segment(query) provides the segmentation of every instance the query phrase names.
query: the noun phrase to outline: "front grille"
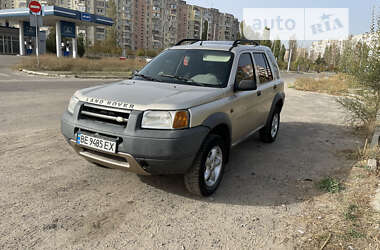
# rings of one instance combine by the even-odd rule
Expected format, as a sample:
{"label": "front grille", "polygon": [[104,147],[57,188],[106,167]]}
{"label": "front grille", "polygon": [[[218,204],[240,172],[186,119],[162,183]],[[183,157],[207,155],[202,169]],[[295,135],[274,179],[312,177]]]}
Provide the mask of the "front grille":
{"label": "front grille", "polygon": [[127,125],[130,114],[131,111],[127,110],[123,110],[107,107],[90,104],[83,104],[80,111],[79,115],[79,119],[82,119],[98,121],[114,124],[122,126],[126,126]]}

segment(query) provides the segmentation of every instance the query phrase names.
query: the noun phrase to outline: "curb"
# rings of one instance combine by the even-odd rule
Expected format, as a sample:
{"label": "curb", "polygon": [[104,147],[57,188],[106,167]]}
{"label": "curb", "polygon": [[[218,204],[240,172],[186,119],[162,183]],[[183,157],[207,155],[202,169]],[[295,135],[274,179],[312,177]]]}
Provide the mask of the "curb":
{"label": "curb", "polygon": [[72,77],[82,79],[128,79],[132,76],[117,76],[113,75],[109,76],[99,76],[85,75],[67,74],[55,74],[43,72],[34,71],[23,69],[21,71],[28,74],[41,76],[50,77],[61,77],[65,78]]}
{"label": "curb", "polygon": [[32,71],[30,70],[22,69],[21,71],[28,74],[35,75],[50,77],[70,77],[70,75],[64,75],[54,74],[43,72]]}
{"label": "curb", "polygon": [[95,76],[79,75],[72,75],[73,77],[81,79],[128,79],[131,77],[129,76]]}

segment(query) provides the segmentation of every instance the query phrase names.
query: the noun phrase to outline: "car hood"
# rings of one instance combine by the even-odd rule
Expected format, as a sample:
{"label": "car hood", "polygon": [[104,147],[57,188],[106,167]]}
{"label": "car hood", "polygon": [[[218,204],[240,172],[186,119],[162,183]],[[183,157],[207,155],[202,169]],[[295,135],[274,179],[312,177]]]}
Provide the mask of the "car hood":
{"label": "car hood", "polygon": [[81,101],[101,105],[127,109],[142,110],[156,109],[157,110],[172,110],[185,109],[211,102],[222,97],[225,93],[225,89],[190,85],[183,85],[168,83],[134,80],[126,80],[120,82],[92,87],[78,91],[76,95]]}

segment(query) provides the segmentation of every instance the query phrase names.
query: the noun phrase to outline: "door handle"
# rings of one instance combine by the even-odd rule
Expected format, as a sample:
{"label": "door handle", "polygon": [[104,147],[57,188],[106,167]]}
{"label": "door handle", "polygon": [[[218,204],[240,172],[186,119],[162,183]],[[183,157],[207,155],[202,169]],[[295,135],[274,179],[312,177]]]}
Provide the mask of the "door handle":
{"label": "door handle", "polygon": [[261,96],[262,92],[261,91],[257,91],[257,96]]}

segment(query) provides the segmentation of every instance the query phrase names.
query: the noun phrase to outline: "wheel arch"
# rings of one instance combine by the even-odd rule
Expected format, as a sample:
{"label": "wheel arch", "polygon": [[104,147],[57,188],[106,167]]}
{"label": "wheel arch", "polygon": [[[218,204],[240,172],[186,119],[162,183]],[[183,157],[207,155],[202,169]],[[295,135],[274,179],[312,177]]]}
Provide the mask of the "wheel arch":
{"label": "wheel arch", "polygon": [[226,147],[227,153],[226,158],[226,162],[228,162],[231,145],[231,140],[232,132],[231,123],[230,119],[227,114],[220,112],[208,116],[207,120],[206,118],[202,124],[202,125],[206,126],[210,129],[209,134],[213,134],[221,136],[225,141],[226,143]]}
{"label": "wheel arch", "polygon": [[268,125],[273,114],[277,107],[278,108],[279,108],[281,113],[284,103],[285,99],[285,93],[283,92],[281,92],[276,94],[272,102],[271,108],[267,118],[266,125]]}

